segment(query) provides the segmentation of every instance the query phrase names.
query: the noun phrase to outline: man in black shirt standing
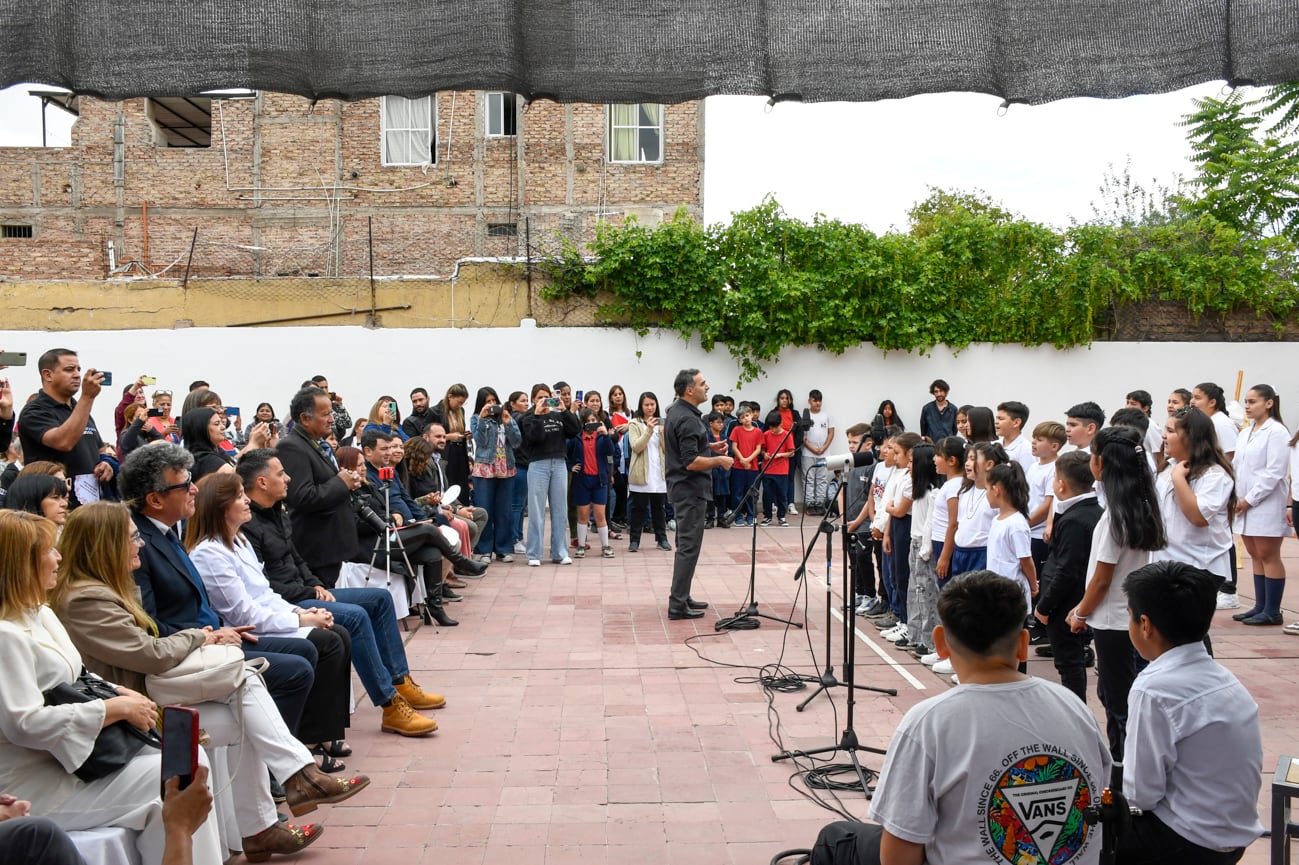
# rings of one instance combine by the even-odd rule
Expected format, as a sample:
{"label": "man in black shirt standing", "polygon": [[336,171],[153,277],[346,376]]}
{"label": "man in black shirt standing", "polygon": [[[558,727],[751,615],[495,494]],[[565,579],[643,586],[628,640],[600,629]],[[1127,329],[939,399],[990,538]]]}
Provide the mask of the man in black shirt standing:
{"label": "man in black shirt standing", "polygon": [[707,502],[712,496],[711,470],[715,468],[731,469],[733,459],[725,454],[726,442],[710,443],[698,406],[707,400],[709,386],[698,369],[683,369],[674,379],[674,392],[677,398],[667,411],[664,433],[668,497],[673,506],[677,529],[677,541],[670,598],[668,606],[668,618],[673,620],[699,618],[708,604],[691,598],[690,591],[703,536]]}
{"label": "man in black shirt standing", "polygon": [[[38,370],[42,380],[42,390],[21,412],[18,425],[25,463],[45,460],[63,464],[71,482],[69,491],[73,506],[98,500],[98,484],[112,482],[114,471],[108,463],[98,461],[103,443],[91,414],[95,399],[101,391],[104,374],[93,369],[87,370],[84,379],[76,351],[56,347],[46,352],[38,360]],[[73,397],[79,390],[82,398],[79,402]]]}

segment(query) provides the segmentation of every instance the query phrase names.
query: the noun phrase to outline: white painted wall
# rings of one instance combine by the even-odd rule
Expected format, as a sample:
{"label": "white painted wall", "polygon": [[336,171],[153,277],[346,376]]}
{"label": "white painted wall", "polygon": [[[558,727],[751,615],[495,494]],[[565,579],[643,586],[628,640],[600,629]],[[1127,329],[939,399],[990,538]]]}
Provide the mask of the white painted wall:
{"label": "white painted wall", "polygon": [[[78,350],[83,366],[113,370],[117,392],[141,372],[156,375],[160,386],[177,391],[177,407],[190,380],[208,379],[229,405],[242,407],[247,418],[259,400],[271,401],[281,415],[302,380],[323,372],[356,419],[384,392],[394,393],[406,412],[410,388],[424,385],[437,399],[452,382],[464,382],[472,393],[486,383],[504,395],[540,381],[568,380],[575,389],[606,389],[617,382],[635,399],[641,390],[653,390],[666,405],[676,370],[690,365],[702,369],[713,389],[772,407],[777,388],[790,387],[801,407],[808,388],[820,387],[841,429],[872,417],[880,399],[893,398],[907,426],[916,427],[931,379],[941,376],[951,384],[955,402],[994,406],[1001,400],[1018,399],[1031,406],[1030,425],[1042,419],[1061,420],[1067,406],[1090,398],[1110,412],[1123,405],[1126,392],[1143,387],[1155,397],[1155,419],[1162,423],[1166,396],[1174,388],[1213,379],[1232,395],[1238,370],[1244,370],[1245,387],[1264,381],[1278,388],[1290,426],[1299,421],[1299,371],[1294,343],[1102,343],[1076,350],[979,345],[955,355],[943,347],[926,356],[882,352],[868,345],[838,356],[810,349],[788,350],[763,380],[737,388],[738,369],[723,347],[709,353],[666,332],[641,338],[624,329],[538,328],[526,324],[516,329],[368,329],[351,327],[97,331],[56,333],[0,331],[0,349],[28,351],[29,367],[7,370],[19,403],[40,384],[34,367],[39,353],[56,346]],[[102,399],[93,412],[102,430],[112,430],[112,399]]]}

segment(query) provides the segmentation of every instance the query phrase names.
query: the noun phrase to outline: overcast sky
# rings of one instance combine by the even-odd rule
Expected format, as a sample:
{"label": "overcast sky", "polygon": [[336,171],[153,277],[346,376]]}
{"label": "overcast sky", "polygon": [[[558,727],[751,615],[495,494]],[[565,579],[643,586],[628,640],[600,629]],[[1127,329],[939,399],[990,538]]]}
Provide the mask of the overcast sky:
{"label": "overcast sky", "polygon": [[[1042,106],[1017,105],[1002,113],[998,97],[972,94],[942,94],[875,103],[780,104],[769,110],[763,97],[718,97],[708,100],[706,122],[705,219],[709,222],[729,220],[731,212],[753,206],[771,192],[791,215],[809,220],[815,213],[864,224],[878,232],[905,225],[907,209],[927,196],[928,186],[969,191],[979,189],[1026,217],[1058,227],[1089,218],[1108,165],[1120,170],[1130,157],[1134,180],[1167,182],[1189,170],[1182,116],[1191,110],[1191,97],[1220,94],[1223,85],[1216,83],[1164,95],[1114,100],[1071,99]],[[0,146],[41,144],[41,108],[25,85],[0,91]],[[50,144],[68,144],[72,117],[54,107],[47,109]]]}

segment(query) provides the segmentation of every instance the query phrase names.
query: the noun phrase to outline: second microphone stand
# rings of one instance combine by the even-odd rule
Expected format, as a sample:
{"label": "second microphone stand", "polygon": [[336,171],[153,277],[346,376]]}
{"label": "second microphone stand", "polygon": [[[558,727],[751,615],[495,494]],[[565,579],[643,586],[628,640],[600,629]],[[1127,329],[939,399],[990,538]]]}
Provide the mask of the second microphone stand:
{"label": "second microphone stand", "polygon": [[[855,657],[854,620],[852,581],[848,558],[849,540],[846,519],[841,522],[842,534],[843,596],[842,623],[845,681],[841,682],[835,677],[831,660],[831,631],[832,586],[831,565],[833,560],[831,543],[835,530],[833,523],[838,495],[828,498],[827,514],[818,528],[818,534],[824,533],[827,539],[826,550],[827,571],[826,576],[826,668],[818,678],[819,687],[796,708],[801,712],[818,695],[834,687],[847,687],[847,709],[845,727],[838,742],[833,745],[807,750],[787,750],[771,756],[773,762],[800,757],[817,755],[842,751],[846,753],[863,791],[869,796],[867,774],[856,755],[860,751],[881,755],[887,754],[885,750],[861,744],[854,728],[855,690],[866,690],[889,696],[897,696],[896,689],[859,685],[855,681]],[[815,543],[815,538],[805,557],[805,563]]]}

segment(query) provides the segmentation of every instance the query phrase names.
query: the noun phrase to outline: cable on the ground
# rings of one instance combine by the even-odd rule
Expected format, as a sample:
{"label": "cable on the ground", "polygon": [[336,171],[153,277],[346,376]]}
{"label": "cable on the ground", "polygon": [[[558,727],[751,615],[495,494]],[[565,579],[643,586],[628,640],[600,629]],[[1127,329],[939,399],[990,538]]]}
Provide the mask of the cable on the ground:
{"label": "cable on the ground", "polygon": [[[863,791],[868,799],[873,795],[873,783],[878,779],[878,772],[862,766],[862,774],[866,777],[867,788],[863,790],[861,779],[857,773],[857,767],[850,763],[835,763],[808,769],[802,773],[804,783],[811,788],[838,791]],[[836,780],[838,775],[848,775],[848,781]]]}
{"label": "cable on the ground", "polygon": [[782,860],[794,856],[800,857],[791,865],[805,865],[810,862],[811,854],[812,850],[805,848],[797,848],[783,851],[774,856],[770,861],[770,865],[778,865]]}

